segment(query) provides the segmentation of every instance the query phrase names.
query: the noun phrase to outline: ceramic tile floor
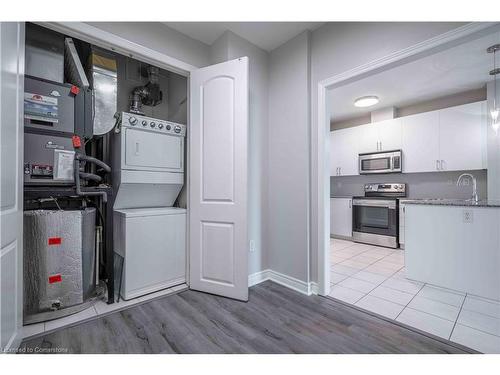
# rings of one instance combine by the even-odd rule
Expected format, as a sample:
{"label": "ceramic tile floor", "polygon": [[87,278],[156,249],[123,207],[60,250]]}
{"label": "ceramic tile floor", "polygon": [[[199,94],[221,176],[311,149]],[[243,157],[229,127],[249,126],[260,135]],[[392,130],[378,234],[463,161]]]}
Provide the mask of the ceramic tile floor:
{"label": "ceramic tile floor", "polygon": [[131,306],[141,304],[156,298],[179,292],[187,288],[187,284],[182,284],[176,286],[133,299],[126,301],[121,299],[120,302],[112,304],[108,304],[103,300],[97,302],[92,306],[87,309],[71,315],[50,321],[23,326],[23,338],[27,338],[36,336],[53,331],[60,328],[76,324],[84,321],[89,320],[115,312]]}
{"label": "ceramic tile floor", "polygon": [[330,247],[331,273],[331,297],[335,298],[443,338],[453,341],[484,353],[500,353],[500,302],[406,279],[404,264],[404,251],[400,249],[391,249],[331,238]]}

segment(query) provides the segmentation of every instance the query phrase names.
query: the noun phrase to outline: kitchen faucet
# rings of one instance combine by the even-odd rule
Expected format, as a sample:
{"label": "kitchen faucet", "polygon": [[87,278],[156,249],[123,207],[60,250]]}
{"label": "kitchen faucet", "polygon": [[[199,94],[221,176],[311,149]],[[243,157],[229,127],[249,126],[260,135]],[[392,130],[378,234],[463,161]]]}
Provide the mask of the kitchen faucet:
{"label": "kitchen faucet", "polygon": [[460,186],[461,180],[466,177],[469,177],[472,181],[473,184],[472,189],[473,189],[472,194],[472,200],[477,203],[479,200],[477,192],[477,182],[475,177],[471,174],[467,173],[462,173],[458,178],[457,182],[457,186]]}

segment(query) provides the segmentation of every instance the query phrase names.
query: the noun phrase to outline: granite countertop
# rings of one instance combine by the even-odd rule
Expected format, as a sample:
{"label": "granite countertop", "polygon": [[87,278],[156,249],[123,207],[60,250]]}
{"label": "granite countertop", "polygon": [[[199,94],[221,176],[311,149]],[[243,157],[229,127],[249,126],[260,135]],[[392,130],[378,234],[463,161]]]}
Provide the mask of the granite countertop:
{"label": "granite countertop", "polygon": [[447,206],[459,206],[482,207],[500,207],[500,200],[479,200],[477,203],[471,200],[451,199],[435,199],[401,199],[399,203],[406,204],[434,205]]}

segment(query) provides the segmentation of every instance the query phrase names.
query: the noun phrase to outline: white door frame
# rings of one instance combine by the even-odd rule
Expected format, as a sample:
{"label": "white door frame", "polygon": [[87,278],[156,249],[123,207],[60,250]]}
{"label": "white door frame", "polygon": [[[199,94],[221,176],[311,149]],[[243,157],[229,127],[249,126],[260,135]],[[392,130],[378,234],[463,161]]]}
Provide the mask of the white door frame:
{"label": "white door frame", "polygon": [[188,77],[191,71],[200,68],[136,43],[112,33],[82,22],[36,22],[36,24],[50,29],[82,40],[103,48],[116,52],[129,57],[137,59],[156,66],[179,74]]}
{"label": "white door frame", "polygon": [[327,115],[326,93],[328,89],[338,87],[368,74],[373,73],[399,65],[426,54],[430,54],[437,48],[452,46],[460,40],[475,36],[479,36],[489,28],[500,24],[495,22],[482,22],[480,23],[470,23],[414,45],[339,74],[320,81],[317,87],[318,102],[317,123],[312,124],[313,141],[311,153],[317,155],[318,164],[316,169],[317,175],[311,182],[311,191],[317,192],[317,201],[313,202],[311,214],[317,215],[318,221],[311,220],[312,226],[311,231],[317,242],[317,248],[312,250],[317,252],[318,266],[317,270],[318,280],[318,295],[328,295],[330,291],[329,254],[330,222],[330,207],[329,203],[330,195],[329,142],[327,142],[330,129],[330,124]]}

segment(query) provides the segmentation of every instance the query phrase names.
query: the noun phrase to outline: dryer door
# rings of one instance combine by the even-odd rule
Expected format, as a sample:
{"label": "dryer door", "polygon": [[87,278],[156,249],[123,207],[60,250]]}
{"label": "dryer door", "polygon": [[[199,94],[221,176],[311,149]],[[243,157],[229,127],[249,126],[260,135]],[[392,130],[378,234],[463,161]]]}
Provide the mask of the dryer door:
{"label": "dryer door", "polygon": [[124,127],[124,148],[122,157],[124,157],[124,164],[123,169],[140,170],[147,170],[169,172],[183,172],[183,157],[184,137],[170,134],[162,134],[155,132],[144,130]]}

